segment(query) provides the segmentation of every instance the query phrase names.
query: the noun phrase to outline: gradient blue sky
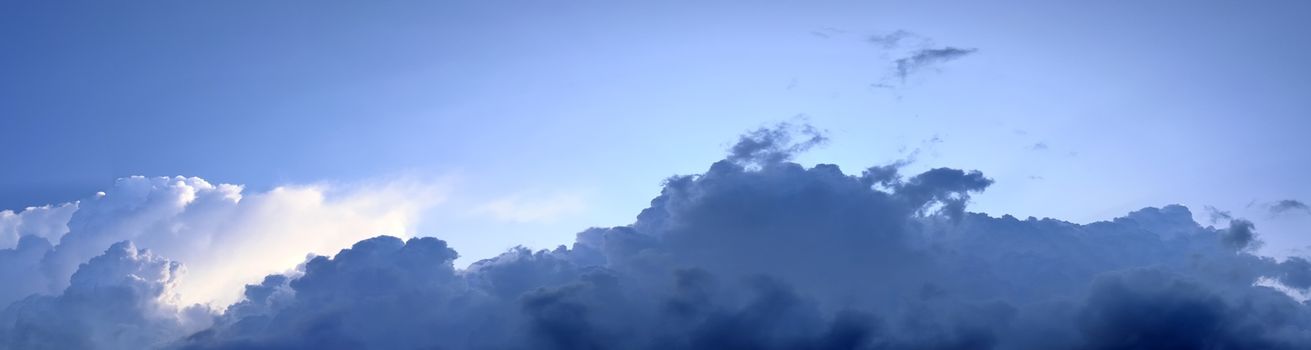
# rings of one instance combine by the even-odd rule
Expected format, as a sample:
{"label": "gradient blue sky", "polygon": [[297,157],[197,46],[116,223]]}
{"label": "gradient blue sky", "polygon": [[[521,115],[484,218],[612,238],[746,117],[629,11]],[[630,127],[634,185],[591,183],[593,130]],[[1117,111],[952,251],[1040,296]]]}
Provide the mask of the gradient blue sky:
{"label": "gradient blue sky", "polygon": [[[1115,217],[1137,208],[1175,203],[1187,205],[1204,224],[1206,204],[1256,220],[1268,254],[1283,255],[1311,244],[1311,214],[1270,215],[1262,205],[1281,199],[1310,200],[1311,137],[1310,21],[1311,3],[1300,1],[1224,2],[1172,1],[1075,4],[1049,1],[927,2],[739,2],[405,1],[338,2],[252,1],[8,2],[0,6],[0,210],[76,200],[109,186],[115,178],[130,175],[186,175],[262,189],[284,184],[323,182],[351,183],[398,177],[453,180],[450,200],[426,215],[420,231],[451,241],[466,257],[483,258],[519,243],[542,248],[568,242],[583,227],[628,224],[670,175],[703,171],[744,130],[803,116],[814,126],[828,130],[832,143],[803,155],[801,163],[836,163],[849,171],[904,158],[919,149],[913,168],[944,166],[981,170],[998,183],[976,198],[971,210],[1087,222]],[[969,56],[919,71],[891,89],[872,87],[889,76],[897,55],[867,39],[899,30],[913,32],[942,46],[979,49]],[[509,198],[566,209],[524,223],[475,213],[468,209]]]}

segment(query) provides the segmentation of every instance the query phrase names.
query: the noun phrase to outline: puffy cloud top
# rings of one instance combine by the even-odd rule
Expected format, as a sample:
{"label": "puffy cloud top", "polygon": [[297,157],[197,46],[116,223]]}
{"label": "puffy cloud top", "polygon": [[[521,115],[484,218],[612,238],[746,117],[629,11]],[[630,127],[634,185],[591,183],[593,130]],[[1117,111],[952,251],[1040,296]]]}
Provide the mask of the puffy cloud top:
{"label": "puffy cloud top", "polygon": [[220,302],[218,307],[234,301],[246,279],[293,268],[311,253],[326,254],[361,239],[381,233],[409,235],[418,209],[435,200],[433,190],[412,185],[337,191],[323,186],[284,187],[261,193],[245,193],[240,186],[211,183],[196,177],[132,177],[119,179],[111,189],[80,201],[57,206],[29,208],[19,213],[0,212],[0,223],[7,222],[23,239],[10,249],[0,249],[0,276],[9,277],[7,287],[0,291],[0,304],[7,304],[30,294],[56,295],[63,291],[77,267],[116,242],[127,240],[165,256],[175,257],[191,271],[191,277],[177,283],[184,302]]}
{"label": "puffy cloud top", "polygon": [[173,288],[181,272],[181,264],[135,248],[131,242],[113,243],[106,251],[81,265],[62,294],[55,296],[32,296],[9,305],[0,316],[0,344],[9,349],[137,349],[164,346],[170,340],[198,330],[210,324],[210,315],[201,308],[180,309],[169,301],[175,297]]}

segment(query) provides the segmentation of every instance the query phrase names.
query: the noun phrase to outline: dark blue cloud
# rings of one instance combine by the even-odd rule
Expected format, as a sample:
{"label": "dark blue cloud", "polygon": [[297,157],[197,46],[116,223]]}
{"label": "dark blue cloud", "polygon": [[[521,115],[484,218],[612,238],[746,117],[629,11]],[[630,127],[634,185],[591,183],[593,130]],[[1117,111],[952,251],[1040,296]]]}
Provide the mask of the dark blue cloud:
{"label": "dark blue cloud", "polygon": [[1255,226],[1251,221],[1240,219],[1235,219],[1230,222],[1229,228],[1222,233],[1221,240],[1229,247],[1240,250],[1256,248],[1260,243],[1256,238],[1254,230]]}
{"label": "dark blue cloud", "polygon": [[1079,313],[1078,324],[1089,349],[1286,349],[1305,347],[1307,338],[1303,333],[1306,320],[1299,310],[1306,307],[1274,292],[1255,290],[1236,298],[1228,297],[1176,275],[1155,270],[1132,270],[1103,277],[1095,282],[1087,302]]}
{"label": "dark blue cloud", "polygon": [[[761,166],[788,161],[793,155],[825,143],[827,139],[823,132],[808,124],[798,125],[787,123],[781,123],[772,127],[763,127],[741,136],[738,141],[730,150],[727,160],[745,165],[756,165]],[[792,140],[798,136],[802,136],[802,140]]]}

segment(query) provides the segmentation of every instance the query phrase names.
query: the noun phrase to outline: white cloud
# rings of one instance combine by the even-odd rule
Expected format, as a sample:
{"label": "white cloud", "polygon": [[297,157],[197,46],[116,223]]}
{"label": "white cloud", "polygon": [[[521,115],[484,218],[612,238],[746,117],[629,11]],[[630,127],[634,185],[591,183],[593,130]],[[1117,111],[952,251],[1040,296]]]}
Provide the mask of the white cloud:
{"label": "white cloud", "polygon": [[308,253],[318,255],[329,255],[359,240],[383,234],[411,237],[416,233],[414,228],[421,210],[441,200],[440,191],[432,187],[411,183],[392,183],[340,191],[326,186],[280,187],[268,192],[246,196],[236,210],[213,221],[225,221],[225,232],[208,235],[212,240],[209,247],[187,252],[178,258],[188,267],[190,276],[202,277],[181,282],[177,290],[186,302],[217,301],[216,305],[226,305],[238,298],[241,285],[256,282],[264,275],[289,269],[304,261]]}
{"label": "white cloud", "polygon": [[77,202],[58,205],[48,205],[36,207],[30,207],[18,212],[7,210],[0,211],[0,249],[14,248],[17,244],[19,237],[28,235],[40,237],[49,240],[56,240],[68,231],[67,224],[68,220],[77,209]]}
{"label": "white cloud", "polygon": [[43,279],[45,288],[26,292],[54,295],[62,291],[76,268],[115,242],[130,240],[136,245],[183,264],[188,274],[177,282],[176,289],[181,303],[207,303],[218,306],[228,305],[237,299],[244,284],[257,282],[263,275],[291,270],[310,254],[328,255],[359,240],[383,234],[412,237],[420,210],[442,201],[443,185],[403,179],[350,186],[321,184],[278,187],[266,192],[247,193],[241,186],[225,184],[215,185],[196,177],[130,177],[120,179],[111,189],[76,203],[28,209],[21,213],[0,213],[0,235],[35,234],[58,242],[51,252],[40,258],[41,271],[27,273],[30,277]]}
{"label": "white cloud", "polygon": [[512,195],[491,201],[475,209],[474,213],[488,215],[499,220],[525,223],[532,222],[550,222],[564,216],[577,214],[585,211],[586,203],[583,196],[577,193],[557,193],[549,195],[537,197],[521,194]]}

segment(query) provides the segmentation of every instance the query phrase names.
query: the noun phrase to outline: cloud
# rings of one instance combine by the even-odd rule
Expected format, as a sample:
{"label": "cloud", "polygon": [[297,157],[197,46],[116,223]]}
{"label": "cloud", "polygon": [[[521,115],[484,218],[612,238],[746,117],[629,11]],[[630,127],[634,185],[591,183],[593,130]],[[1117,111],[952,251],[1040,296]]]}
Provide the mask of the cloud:
{"label": "cloud", "polygon": [[930,38],[904,30],[898,30],[890,33],[873,35],[868,38],[868,42],[880,48],[891,60],[892,68],[891,73],[872,85],[876,87],[894,88],[898,85],[904,85],[908,77],[920,71],[936,67],[948,62],[960,59],[978,52],[978,48],[966,48],[938,45]]}
{"label": "cloud", "polygon": [[1255,294],[1241,305],[1232,304],[1224,297],[1192,281],[1183,280],[1180,276],[1155,270],[1132,270],[1102,277],[1094,283],[1088,302],[1080,312],[1077,320],[1090,349],[1275,349],[1300,347],[1277,333],[1280,329],[1266,327],[1271,324],[1284,323],[1279,318],[1287,315],[1280,309],[1303,309],[1307,307],[1281,296]]}
{"label": "cloud", "polygon": [[[672,177],[631,225],[585,229],[572,244],[538,252],[518,247],[459,271],[452,263],[459,254],[440,239],[379,236],[359,241],[332,256],[316,256],[291,272],[272,274],[247,286],[241,300],[209,319],[213,325],[182,336],[156,329],[195,329],[190,327],[56,328],[79,340],[111,328],[120,344],[155,344],[172,349],[330,348],[577,349],[933,349],[1305,348],[1311,344],[1311,310],[1288,296],[1311,288],[1311,264],[1300,258],[1278,261],[1250,253],[1260,239],[1253,225],[1237,217],[1225,229],[1198,226],[1188,208],[1175,205],[1139,210],[1111,220],[1081,225],[1054,219],[996,217],[965,211],[969,201],[994,183],[980,172],[942,167],[904,175],[904,163],[875,166],[850,174],[830,163],[808,167],[787,161],[818,139],[812,127],[782,125],[747,133],[725,158],[701,173]],[[136,253],[145,269],[83,268],[63,295],[82,289],[83,281],[123,281],[89,276],[121,276],[126,271],[142,271],[144,281],[170,281],[154,271],[178,271],[152,253]],[[13,323],[0,323],[6,342],[33,334]],[[44,317],[81,317],[75,310],[50,306]],[[48,248],[28,238],[10,253]],[[113,243],[106,256],[128,256],[127,243]],[[12,306],[5,315],[37,315]],[[63,296],[38,296],[17,304]]]}
{"label": "cloud", "polygon": [[928,39],[904,30],[897,30],[890,33],[871,35],[868,39],[869,42],[878,46],[884,49],[892,49],[897,47],[905,41],[910,40],[916,40],[925,41]]}
{"label": "cloud", "polygon": [[21,212],[23,233],[34,227],[66,228],[66,230],[46,229],[27,237],[53,240],[46,243],[31,243],[13,250],[0,250],[1,275],[14,276],[15,286],[0,294],[7,297],[0,302],[6,304],[29,294],[55,295],[64,290],[77,267],[115,242],[127,240],[165,256],[172,257],[187,265],[193,277],[182,281],[176,286],[185,302],[215,302],[220,306],[235,301],[241,286],[266,274],[287,270],[304,261],[307,253],[326,254],[360,239],[381,233],[410,236],[418,211],[440,199],[432,186],[401,182],[340,188],[324,185],[279,187],[267,192],[247,193],[239,186],[223,184],[213,185],[199,178],[169,177],[130,177],[121,179],[102,194],[53,208],[68,211],[59,215],[28,216],[32,209]]}
{"label": "cloud", "polygon": [[580,213],[587,207],[583,196],[575,193],[558,193],[540,198],[531,198],[524,195],[514,195],[494,200],[480,206],[474,210],[475,213],[489,215],[499,220],[524,223],[553,221],[562,216]]}
{"label": "cloud", "polygon": [[1279,215],[1294,211],[1303,211],[1311,214],[1311,207],[1301,201],[1290,199],[1285,199],[1283,200],[1277,201],[1268,205],[1270,211],[1272,215]]}
{"label": "cloud", "polygon": [[[185,340],[189,348],[363,348],[397,349],[481,341],[475,332],[482,326],[480,318],[461,318],[482,312],[483,297],[470,292],[451,265],[457,254],[441,241],[433,238],[412,238],[408,242],[392,237],[383,236],[364,240],[338,253],[334,258],[318,257],[306,263],[300,276],[296,278],[269,277],[261,285],[247,287],[246,299],[230,308],[228,314],[217,321],[223,326],[192,335]],[[500,337],[490,333],[488,342]]]}
{"label": "cloud", "polygon": [[68,287],[57,296],[33,296],[12,304],[0,312],[0,344],[9,349],[137,349],[163,346],[165,342],[205,328],[210,324],[209,310],[199,306],[180,308],[174,303],[176,296],[174,288],[183,270],[180,264],[157,256],[145,250],[139,250],[128,241],[112,244],[108,250],[81,265],[71,277]]}
{"label": "cloud", "polygon": [[1230,221],[1230,226],[1227,230],[1223,231],[1221,237],[1222,241],[1225,245],[1238,250],[1251,249],[1255,249],[1260,243],[1256,238],[1254,231],[1255,226],[1251,221],[1240,219],[1235,219]]}
{"label": "cloud", "polygon": [[907,77],[915,72],[947,62],[956,60],[975,53],[979,49],[971,48],[941,47],[943,48],[934,48],[917,50],[908,56],[895,60],[895,65],[896,75],[903,83]]}
{"label": "cloud", "polygon": [[30,207],[18,212],[7,210],[0,211],[0,249],[14,248],[18,243],[20,238],[24,236],[39,237],[48,240],[55,240],[68,231],[67,223],[72,214],[78,209],[77,203],[66,203],[59,205],[50,205],[35,207]]}
{"label": "cloud", "polygon": [[[824,132],[808,124],[799,125],[785,122],[771,127],[762,127],[741,136],[736,144],[731,147],[730,152],[726,160],[740,164],[747,165],[763,166],[788,161],[794,155],[827,142],[827,138]],[[803,139],[795,141],[792,139],[799,136]]]}
{"label": "cloud", "polygon": [[1232,212],[1218,209],[1212,206],[1205,206],[1204,209],[1207,213],[1209,218],[1210,223],[1214,224],[1221,221],[1229,221],[1234,219]]}

